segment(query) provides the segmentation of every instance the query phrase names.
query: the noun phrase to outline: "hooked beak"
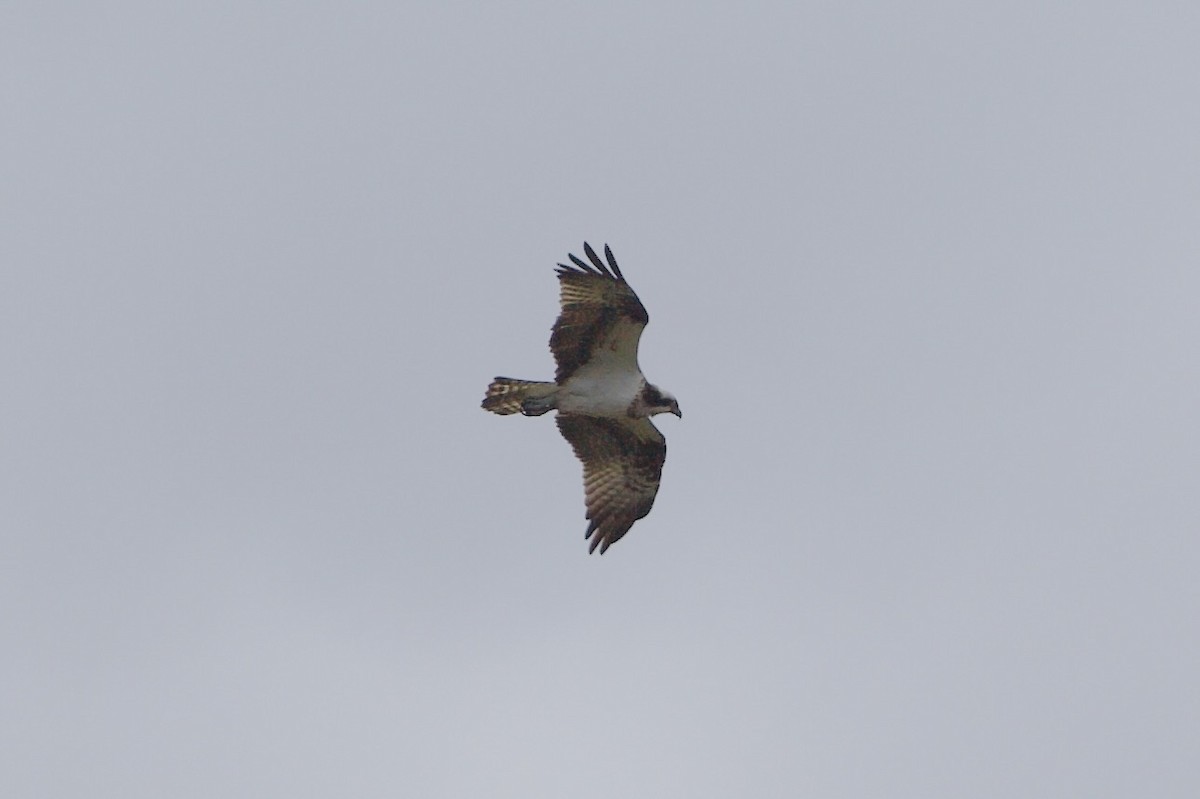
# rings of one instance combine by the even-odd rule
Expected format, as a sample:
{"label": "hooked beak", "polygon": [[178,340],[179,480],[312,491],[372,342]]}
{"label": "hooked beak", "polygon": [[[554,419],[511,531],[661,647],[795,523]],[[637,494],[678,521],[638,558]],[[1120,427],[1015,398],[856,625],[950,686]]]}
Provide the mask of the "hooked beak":
{"label": "hooked beak", "polygon": [[669,411],[674,415],[681,419],[682,417],[682,413],[678,406]]}

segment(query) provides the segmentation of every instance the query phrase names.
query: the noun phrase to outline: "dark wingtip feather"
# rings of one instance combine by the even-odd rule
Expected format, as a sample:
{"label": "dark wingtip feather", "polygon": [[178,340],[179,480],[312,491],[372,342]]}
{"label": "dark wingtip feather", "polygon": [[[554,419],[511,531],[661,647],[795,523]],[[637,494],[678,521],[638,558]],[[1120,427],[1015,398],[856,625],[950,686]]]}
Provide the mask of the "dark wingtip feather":
{"label": "dark wingtip feather", "polygon": [[607,261],[612,271],[618,279],[624,281],[623,275],[608,244],[605,243],[604,250]]}
{"label": "dark wingtip feather", "polygon": [[603,273],[594,268],[592,265],[585,262],[573,254],[569,254],[569,258],[579,269],[586,273],[593,274],[602,275]]}
{"label": "dark wingtip feather", "polygon": [[600,258],[588,242],[583,242],[584,251],[590,263],[572,254],[567,255],[574,266],[569,266],[561,263],[557,264],[557,271],[560,276],[571,274],[590,274],[626,282],[608,244],[604,244],[604,250],[607,263]]}
{"label": "dark wingtip feather", "polygon": [[593,534],[596,533],[599,526],[599,522],[593,518],[590,522],[585,534],[585,540],[592,539],[588,551],[591,555],[600,543],[603,537],[600,533],[593,537]]}
{"label": "dark wingtip feather", "polygon": [[611,276],[607,268],[597,255],[593,248],[586,242],[583,244],[585,253],[589,259],[599,272],[606,275]]}

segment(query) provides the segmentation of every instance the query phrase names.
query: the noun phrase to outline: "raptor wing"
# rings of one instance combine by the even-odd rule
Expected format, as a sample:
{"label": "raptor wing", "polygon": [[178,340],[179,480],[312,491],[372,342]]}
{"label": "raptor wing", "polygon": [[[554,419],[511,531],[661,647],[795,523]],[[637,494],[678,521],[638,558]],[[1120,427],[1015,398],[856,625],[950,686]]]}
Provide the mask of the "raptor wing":
{"label": "raptor wing", "polygon": [[599,546],[601,553],[627,533],[635,521],[649,514],[658,491],[666,452],[665,438],[648,418],[612,418],[558,413],[557,425],[583,465],[586,515],[590,522],[584,538],[591,540],[590,553]]}
{"label": "raptor wing", "polygon": [[646,310],[621,273],[609,247],[604,248],[607,263],[601,260],[591,246],[585,243],[584,250],[589,262],[570,254],[571,265],[558,264],[557,272],[560,283],[560,299],[561,311],[552,331],[550,346],[557,364],[556,382],[561,384],[586,364],[600,361],[608,371],[639,371],[637,363],[637,349],[641,334],[649,319]]}

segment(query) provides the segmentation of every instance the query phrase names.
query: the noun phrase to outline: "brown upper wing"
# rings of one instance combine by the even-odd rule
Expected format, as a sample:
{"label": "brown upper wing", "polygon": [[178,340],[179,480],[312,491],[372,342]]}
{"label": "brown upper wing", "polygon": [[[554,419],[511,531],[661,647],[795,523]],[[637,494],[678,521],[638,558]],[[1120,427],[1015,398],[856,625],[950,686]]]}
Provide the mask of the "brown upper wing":
{"label": "brown upper wing", "polygon": [[666,452],[665,438],[647,418],[621,419],[558,413],[556,420],[561,433],[571,445],[584,467],[586,517],[590,522],[584,538],[591,539],[589,554],[599,545],[602,554],[628,531],[635,521],[649,514],[658,490]]}
{"label": "brown upper wing", "polygon": [[604,247],[607,265],[586,242],[584,248],[590,264],[571,254],[572,266],[559,264],[557,272],[560,283],[560,297],[561,313],[553,328],[550,345],[557,364],[556,381],[560,384],[591,359],[594,348],[610,343],[621,342],[620,350],[624,353],[632,352],[634,360],[630,367],[636,369],[636,343],[644,326],[648,323],[648,314],[636,295],[624,278],[608,246]]}

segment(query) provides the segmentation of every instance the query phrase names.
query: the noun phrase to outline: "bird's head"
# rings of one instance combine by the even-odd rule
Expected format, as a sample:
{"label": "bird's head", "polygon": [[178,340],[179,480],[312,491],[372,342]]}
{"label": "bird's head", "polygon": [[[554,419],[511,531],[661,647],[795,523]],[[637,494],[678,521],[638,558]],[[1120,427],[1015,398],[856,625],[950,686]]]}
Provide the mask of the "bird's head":
{"label": "bird's head", "polygon": [[643,399],[647,413],[651,416],[661,413],[670,413],[682,419],[682,414],[677,399],[668,392],[664,391],[653,385],[647,384],[643,393]]}

